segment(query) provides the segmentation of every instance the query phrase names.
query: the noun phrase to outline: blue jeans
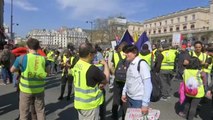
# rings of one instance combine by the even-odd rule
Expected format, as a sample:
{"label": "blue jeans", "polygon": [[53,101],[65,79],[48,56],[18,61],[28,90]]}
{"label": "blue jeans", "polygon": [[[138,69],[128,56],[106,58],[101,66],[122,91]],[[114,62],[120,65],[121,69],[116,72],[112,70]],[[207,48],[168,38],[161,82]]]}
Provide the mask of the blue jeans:
{"label": "blue jeans", "polygon": [[13,83],[14,87],[17,87],[18,81],[18,79],[19,73],[13,73]]}
{"label": "blue jeans", "polygon": [[134,100],[129,97],[127,97],[127,107],[130,108],[141,108],[142,106],[142,100]]}
{"label": "blue jeans", "polygon": [[50,64],[50,73],[53,74],[54,74],[55,70],[55,63],[51,61]]}
{"label": "blue jeans", "polygon": [[5,83],[7,83],[7,79],[8,77],[11,84],[12,82],[12,75],[9,69],[10,68],[2,67],[2,72],[1,70],[2,73],[2,75],[3,83],[7,84]]}

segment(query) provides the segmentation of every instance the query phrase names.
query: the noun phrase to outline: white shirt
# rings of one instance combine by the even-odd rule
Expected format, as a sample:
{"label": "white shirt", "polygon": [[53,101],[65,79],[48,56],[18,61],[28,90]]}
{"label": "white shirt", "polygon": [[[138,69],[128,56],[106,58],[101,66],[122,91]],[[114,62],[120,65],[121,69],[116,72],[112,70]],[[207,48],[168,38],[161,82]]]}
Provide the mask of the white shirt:
{"label": "white shirt", "polygon": [[123,90],[122,95],[126,95],[127,93],[128,97],[129,97],[134,100],[142,100],[142,106],[148,106],[149,101],[150,103],[150,98],[152,90],[152,85],[151,81],[150,68],[148,64],[144,61],[141,61],[140,66],[140,72],[139,74],[138,67],[138,63],[140,60],[141,59],[137,56],[130,64],[127,70],[126,82],[124,87]]}

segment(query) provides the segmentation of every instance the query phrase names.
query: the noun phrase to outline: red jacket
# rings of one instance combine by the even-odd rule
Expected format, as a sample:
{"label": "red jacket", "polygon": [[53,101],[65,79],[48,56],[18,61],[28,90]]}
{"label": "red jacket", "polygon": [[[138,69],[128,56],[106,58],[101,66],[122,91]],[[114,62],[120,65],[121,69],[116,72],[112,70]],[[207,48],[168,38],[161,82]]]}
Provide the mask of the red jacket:
{"label": "red jacket", "polygon": [[[22,55],[27,54],[27,52],[28,52],[26,47],[19,47],[13,50],[12,51],[12,52],[16,57]],[[40,49],[37,51],[39,55],[44,56],[46,56],[46,54]]]}

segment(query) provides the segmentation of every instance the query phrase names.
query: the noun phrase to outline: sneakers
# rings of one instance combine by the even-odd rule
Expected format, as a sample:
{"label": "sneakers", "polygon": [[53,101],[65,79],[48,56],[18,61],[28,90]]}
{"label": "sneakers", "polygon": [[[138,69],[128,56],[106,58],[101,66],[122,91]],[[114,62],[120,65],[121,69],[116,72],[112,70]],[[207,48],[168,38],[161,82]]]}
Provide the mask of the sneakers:
{"label": "sneakers", "polygon": [[0,85],[8,85],[4,83],[0,83]]}
{"label": "sneakers", "polygon": [[186,118],[186,114],[182,112],[179,112],[178,115],[183,118]]}
{"label": "sneakers", "polygon": [[172,96],[168,96],[167,99],[170,99],[171,97]]}
{"label": "sneakers", "polygon": [[167,97],[161,97],[160,100],[165,101],[167,101]]}

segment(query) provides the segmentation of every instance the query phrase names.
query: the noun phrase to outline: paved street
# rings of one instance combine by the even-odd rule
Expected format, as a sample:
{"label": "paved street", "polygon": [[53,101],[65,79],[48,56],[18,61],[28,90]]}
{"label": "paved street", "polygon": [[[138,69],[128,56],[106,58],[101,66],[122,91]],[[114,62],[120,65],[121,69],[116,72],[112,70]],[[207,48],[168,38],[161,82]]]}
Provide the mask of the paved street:
{"label": "paved street", "polygon": [[[74,108],[73,105],[73,95],[71,101],[66,101],[66,99],[59,101],[57,99],[59,95],[60,91],[60,78],[59,80],[60,75],[57,75],[47,79],[47,83],[45,95],[46,109],[47,120],[76,120],[77,118],[77,113]],[[12,85],[13,84],[5,86],[0,86],[0,120],[14,120],[18,115],[18,97],[15,91],[15,87],[14,89]],[[178,109],[179,111],[178,102],[178,94],[174,91],[176,90],[177,91],[179,84],[179,82],[175,81],[172,82],[173,94],[172,98],[165,102],[166,101],[160,101],[156,103],[151,103],[151,107],[156,109],[160,109],[161,113],[160,120],[183,120],[177,114]],[[195,120],[211,120],[210,117],[212,114],[211,104],[205,104],[202,106],[200,106],[198,111],[200,111]],[[112,93],[106,93],[107,114],[106,116],[107,120],[110,120],[112,101]]]}

